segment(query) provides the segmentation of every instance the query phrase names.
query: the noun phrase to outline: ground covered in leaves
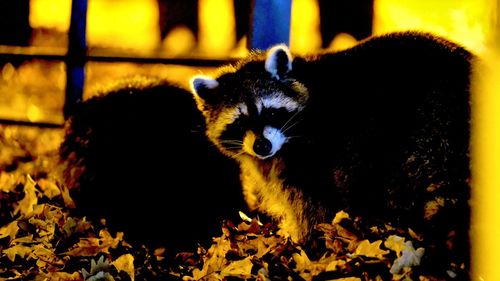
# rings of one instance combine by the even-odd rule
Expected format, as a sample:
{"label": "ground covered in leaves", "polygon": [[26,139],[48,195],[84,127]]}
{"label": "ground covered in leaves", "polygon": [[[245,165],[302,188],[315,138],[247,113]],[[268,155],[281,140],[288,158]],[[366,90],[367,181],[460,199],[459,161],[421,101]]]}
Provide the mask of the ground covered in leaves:
{"label": "ground covered in leaves", "polygon": [[[57,149],[62,137],[62,130],[13,127],[0,125],[0,249],[0,280],[261,280],[439,280],[419,268],[420,259],[426,250],[422,247],[419,235],[410,230],[395,229],[389,226],[367,226],[358,218],[350,218],[347,213],[340,212],[331,223],[318,225],[315,234],[315,253],[306,253],[300,246],[280,235],[276,225],[242,215],[241,222],[226,221],[222,226],[213,226],[221,229],[221,237],[215,237],[210,247],[199,247],[196,253],[178,253],[174,259],[165,258],[164,248],[152,249],[142,245],[133,245],[126,242],[124,233],[112,233],[106,228],[105,221],[89,221],[85,218],[72,215],[72,210],[78,208],[70,197],[68,189],[60,184],[57,162]],[[454,273],[461,270],[459,265],[451,265],[456,267]]]}

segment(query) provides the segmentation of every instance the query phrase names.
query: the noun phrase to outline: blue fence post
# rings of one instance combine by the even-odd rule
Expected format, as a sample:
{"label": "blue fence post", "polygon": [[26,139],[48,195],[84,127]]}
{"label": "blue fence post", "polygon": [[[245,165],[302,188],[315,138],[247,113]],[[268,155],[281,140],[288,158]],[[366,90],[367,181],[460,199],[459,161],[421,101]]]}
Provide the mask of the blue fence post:
{"label": "blue fence post", "polygon": [[251,49],[259,49],[264,50],[275,44],[283,43],[289,46],[291,14],[291,0],[254,0],[250,34],[249,47]]}
{"label": "blue fence post", "polygon": [[87,11],[87,0],[73,0],[71,8],[71,18],[68,39],[68,49],[66,61],[66,91],[64,109],[64,116],[66,120],[74,110],[77,103],[83,99],[83,91],[85,79],[85,73],[84,69],[86,60],[86,33]]}

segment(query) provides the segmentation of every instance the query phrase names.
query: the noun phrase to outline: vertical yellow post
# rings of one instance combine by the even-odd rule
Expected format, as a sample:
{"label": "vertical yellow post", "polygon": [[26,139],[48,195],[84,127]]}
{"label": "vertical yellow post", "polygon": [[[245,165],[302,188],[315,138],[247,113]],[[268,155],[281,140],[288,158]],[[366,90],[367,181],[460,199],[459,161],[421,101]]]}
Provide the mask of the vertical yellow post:
{"label": "vertical yellow post", "polygon": [[234,8],[231,0],[201,0],[198,2],[199,8],[199,47],[201,53],[213,57],[223,57],[228,55],[230,51],[235,45],[235,31]]}
{"label": "vertical yellow post", "polygon": [[319,5],[317,0],[293,0],[291,10],[290,43],[290,47],[293,52],[299,54],[305,54],[312,53],[319,50],[322,44],[320,30]]}
{"label": "vertical yellow post", "polygon": [[472,260],[472,280],[484,281],[493,280],[500,280],[500,142],[500,23],[497,18],[500,14],[499,0],[494,0],[490,2],[495,8],[491,10],[497,14],[491,18],[497,20],[492,26],[491,38],[488,50],[484,55],[481,63],[477,65],[477,71],[474,82],[473,108],[472,130],[473,128],[472,143],[473,193],[472,201],[473,211],[471,234],[473,239]]}

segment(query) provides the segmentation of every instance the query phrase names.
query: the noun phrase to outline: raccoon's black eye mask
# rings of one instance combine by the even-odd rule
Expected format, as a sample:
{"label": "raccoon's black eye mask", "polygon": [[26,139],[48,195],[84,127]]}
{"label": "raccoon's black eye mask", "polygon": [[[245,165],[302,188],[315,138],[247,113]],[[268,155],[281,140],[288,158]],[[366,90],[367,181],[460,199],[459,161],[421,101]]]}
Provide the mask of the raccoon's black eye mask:
{"label": "raccoon's black eye mask", "polygon": [[284,125],[293,114],[293,112],[289,112],[284,108],[264,108],[261,113],[260,118],[263,122],[268,124],[271,125],[276,125],[275,127],[279,128]]}

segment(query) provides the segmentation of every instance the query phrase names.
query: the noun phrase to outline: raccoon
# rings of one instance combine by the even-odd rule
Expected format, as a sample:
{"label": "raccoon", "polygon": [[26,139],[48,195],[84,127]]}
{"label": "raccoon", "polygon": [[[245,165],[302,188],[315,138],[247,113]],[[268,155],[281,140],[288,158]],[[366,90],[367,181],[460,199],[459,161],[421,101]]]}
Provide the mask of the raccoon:
{"label": "raccoon", "polygon": [[409,227],[421,233],[430,241],[448,242],[453,235],[454,251],[468,251],[469,195],[469,167],[470,75],[474,55],[459,45],[431,34],[416,32],[400,32],[370,38],[347,50],[336,52],[323,52],[307,56],[293,56],[285,45],[277,45],[265,52],[257,50],[236,63],[221,68],[216,78],[198,75],[191,79],[192,90],[199,108],[206,118],[208,137],[225,155],[239,162],[244,197],[249,207],[270,215],[280,221],[281,229],[294,240],[303,243],[307,242],[315,225],[332,219],[337,210],[345,210],[353,216],[360,216],[369,221],[389,223],[402,227]]}
{"label": "raccoon", "polygon": [[237,164],[223,156],[205,137],[205,121],[188,91],[164,79],[146,76],[139,76],[117,80],[102,87],[96,96],[79,104],[66,123],[66,134],[60,149],[60,154],[64,183],[69,187],[76,202],[75,213],[90,218],[93,222],[105,217],[107,226],[113,231],[124,231],[126,241],[152,247],[165,246],[169,257],[180,251],[196,251],[198,243],[207,247],[214,236],[220,236],[220,223],[226,219],[237,219],[239,210],[245,211],[245,204],[242,196]]}

